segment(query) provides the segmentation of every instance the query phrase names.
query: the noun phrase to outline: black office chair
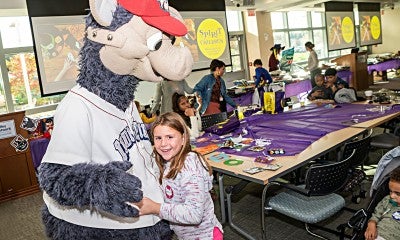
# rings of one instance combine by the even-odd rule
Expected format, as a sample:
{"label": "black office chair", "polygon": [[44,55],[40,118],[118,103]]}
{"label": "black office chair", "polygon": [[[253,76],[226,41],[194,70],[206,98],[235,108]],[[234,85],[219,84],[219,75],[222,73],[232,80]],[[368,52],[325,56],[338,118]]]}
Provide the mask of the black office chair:
{"label": "black office chair", "polygon": [[[263,212],[262,217],[262,224],[263,238],[266,238],[265,223],[265,215],[272,211],[276,211],[282,214],[305,223],[305,227],[308,233],[316,237],[325,238],[315,233],[311,232],[309,226],[322,221],[330,217],[341,210],[345,205],[345,201],[343,197],[335,193],[337,191],[343,188],[349,176],[349,169],[351,164],[351,160],[356,150],[351,153],[348,158],[341,161],[325,164],[316,164],[311,166],[306,173],[306,177],[305,186],[297,186],[275,181],[269,183],[264,189],[262,195]],[[270,198],[266,203],[266,196],[268,188],[273,185],[280,185],[285,190]],[[335,234],[340,235],[341,233],[337,231],[319,226],[312,225],[321,229]]]}
{"label": "black office chair", "polygon": [[201,116],[202,126],[202,128],[203,130],[218,123],[225,121],[227,118],[227,112],[221,112],[221,113],[206,115]]}
{"label": "black office chair", "polygon": [[[352,141],[348,142],[344,145],[340,159],[347,159],[353,152],[353,150],[357,150],[354,155],[350,162],[350,177],[343,190],[346,192],[352,192],[352,201],[355,203],[359,203],[361,199],[366,197],[366,191],[362,187],[362,183],[366,176],[364,169],[364,164],[369,154],[371,136],[374,130],[370,129],[372,130],[367,130],[360,137]],[[355,188],[358,192],[354,191]]]}
{"label": "black office chair", "polygon": [[400,145],[400,125],[397,125],[393,131],[394,132],[385,132],[372,137],[371,140],[371,147],[373,147],[379,149],[389,150],[394,148]]}

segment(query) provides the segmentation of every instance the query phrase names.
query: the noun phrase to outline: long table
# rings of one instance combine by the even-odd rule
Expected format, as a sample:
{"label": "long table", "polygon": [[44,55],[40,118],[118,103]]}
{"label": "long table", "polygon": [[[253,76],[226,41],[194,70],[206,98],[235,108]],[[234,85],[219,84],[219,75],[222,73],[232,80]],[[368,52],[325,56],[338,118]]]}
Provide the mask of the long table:
{"label": "long table", "polygon": [[374,64],[368,65],[367,70],[368,68],[368,73],[371,74],[375,71],[385,71],[389,69],[396,69],[400,68],[400,59],[398,58],[394,59],[389,60]]}
{"label": "long table", "polygon": [[[265,115],[264,122],[262,116],[255,116],[248,119],[250,126],[245,126],[246,129],[250,130],[258,127],[264,124],[267,131],[264,132],[268,137],[275,138],[276,135],[267,135],[272,131],[278,131],[280,122],[282,127],[285,120],[288,126],[292,127],[290,131],[285,134],[281,132],[277,135],[282,137],[281,138],[272,139],[275,148],[280,145],[284,148],[285,141],[298,137],[309,128],[313,135],[310,139],[311,142],[302,150],[302,147],[290,149],[283,155],[275,155],[274,163],[282,164],[281,168],[275,171],[264,171],[253,175],[243,172],[244,169],[256,166],[262,167],[264,164],[254,162],[254,154],[245,150],[238,151],[230,149],[220,149],[234,159],[241,159],[243,163],[236,166],[228,166],[222,161],[215,161],[210,157],[220,152],[207,154],[206,158],[215,171],[218,173],[218,179],[220,199],[222,222],[227,223],[247,239],[255,239],[253,236],[235,224],[232,218],[232,209],[230,197],[235,188],[232,188],[226,193],[223,179],[225,174],[231,176],[266,186],[270,182],[304,165],[310,161],[324,155],[330,151],[341,146],[348,141],[365,132],[366,129],[371,128],[400,115],[400,109],[397,105],[391,109],[384,112],[369,111],[377,105],[345,104],[336,109],[332,109],[321,107],[311,107],[290,112],[274,115]],[[327,127],[326,133],[311,127],[320,122]],[[291,143],[294,145],[304,146],[304,142],[300,144]],[[255,133],[255,137],[261,137]],[[261,232],[265,232],[264,226]],[[298,132],[293,135],[296,130]],[[317,135],[318,139],[314,139]]]}

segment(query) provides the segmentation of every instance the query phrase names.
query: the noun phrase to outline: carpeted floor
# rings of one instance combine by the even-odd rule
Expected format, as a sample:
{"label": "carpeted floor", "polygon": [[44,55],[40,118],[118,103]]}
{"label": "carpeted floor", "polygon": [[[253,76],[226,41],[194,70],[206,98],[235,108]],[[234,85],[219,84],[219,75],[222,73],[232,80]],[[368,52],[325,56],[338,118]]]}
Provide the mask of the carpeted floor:
{"label": "carpeted floor", "polygon": [[375,91],[379,90],[383,88],[385,89],[396,90],[396,91],[400,90],[400,78],[398,77],[393,76],[387,81],[378,81],[374,82],[374,84],[369,86],[369,89]]}
{"label": "carpeted floor", "polygon": [[[0,240],[41,240],[46,239],[40,217],[40,209],[43,203],[41,193],[37,193],[29,196],[0,204]],[[257,239],[261,239],[260,210],[260,206],[262,189],[261,185],[251,183],[238,195],[233,197],[233,215],[234,221]],[[303,224],[299,223],[281,215],[274,213],[266,221],[268,231],[267,238],[272,240],[293,239],[301,240],[318,239],[308,234],[303,227]],[[335,229],[339,224],[346,222],[351,217],[352,213],[344,211],[343,213],[334,217],[333,221],[329,221],[322,224]],[[224,239],[230,240],[245,239],[228,226],[224,226]],[[367,204],[368,199],[363,199],[361,204],[352,204],[347,197],[350,207],[357,209]],[[226,177],[226,184],[232,184],[237,183],[238,179],[230,177]],[[215,201],[215,208],[216,215],[220,218],[219,202]],[[337,236],[323,232],[322,233],[330,239],[338,239]],[[317,229],[316,232],[321,233]]]}
{"label": "carpeted floor", "polygon": [[37,193],[32,195],[14,200],[6,202],[0,204],[0,240],[42,240],[46,239],[43,226],[41,222],[40,209],[43,203],[42,197],[41,193]]}

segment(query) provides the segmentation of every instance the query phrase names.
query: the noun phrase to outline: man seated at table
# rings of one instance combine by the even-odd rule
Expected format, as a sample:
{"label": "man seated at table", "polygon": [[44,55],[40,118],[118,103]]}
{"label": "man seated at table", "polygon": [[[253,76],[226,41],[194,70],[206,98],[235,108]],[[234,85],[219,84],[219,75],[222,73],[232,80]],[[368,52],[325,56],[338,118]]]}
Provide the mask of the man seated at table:
{"label": "man seated at table", "polygon": [[328,68],[325,72],[325,76],[327,83],[327,87],[331,88],[332,92],[334,93],[338,90],[342,88],[349,88],[349,84],[344,80],[337,76],[337,72],[336,69],[332,68]]}
{"label": "man seated at table", "polygon": [[316,85],[311,91],[308,95],[307,97],[309,100],[324,99],[333,99],[333,93],[331,88],[326,86],[325,84],[324,77],[322,74],[316,74],[315,77],[315,83]]}
{"label": "man seated at table", "polygon": [[348,83],[344,80],[337,76],[337,71],[333,68],[329,68],[325,71],[325,75],[327,82],[327,87],[331,89],[333,93],[333,100],[337,103],[350,103],[354,102],[358,100],[357,95],[357,94],[354,88],[350,88]]}

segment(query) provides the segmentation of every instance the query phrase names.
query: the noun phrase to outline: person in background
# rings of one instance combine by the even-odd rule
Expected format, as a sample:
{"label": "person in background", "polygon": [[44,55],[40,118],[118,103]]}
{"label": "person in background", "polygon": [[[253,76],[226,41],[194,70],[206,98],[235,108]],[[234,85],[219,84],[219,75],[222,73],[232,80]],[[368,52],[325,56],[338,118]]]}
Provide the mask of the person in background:
{"label": "person in background", "polygon": [[400,167],[395,168],[390,175],[389,186],[390,194],[381,200],[375,208],[374,212],[368,222],[368,226],[366,230],[364,235],[366,240],[372,240],[376,239],[381,240],[394,240],[399,239],[400,233],[400,171]]}
{"label": "person in background", "polygon": [[196,117],[196,112],[197,114],[199,108],[201,108],[201,100],[197,100],[198,106],[197,110],[194,108],[193,104],[189,102],[189,98],[187,96],[176,93],[174,93],[172,97],[172,104],[173,111],[179,114],[184,120],[187,126],[190,128],[192,127],[192,122],[197,124]]}
{"label": "person in background", "polygon": [[269,72],[270,72],[274,71],[279,70],[279,62],[278,57],[282,49],[283,51],[285,47],[281,47],[281,44],[276,44],[270,49],[272,52],[269,58]]}
{"label": "person in background", "polygon": [[221,78],[224,74],[225,70],[225,63],[217,59],[213,59],[210,64],[211,73],[203,77],[195,86],[193,90],[195,92],[201,97],[202,101],[202,106],[200,112],[201,115],[207,115],[214,114],[226,111],[226,104],[228,104],[235,108],[236,108],[236,104],[232,98],[228,96],[225,81]]}
{"label": "person in background", "polygon": [[164,203],[157,203],[145,197],[138,205],[140,209],[140,215],[155,214],[170,222],[170,226],[179,239],[196,239],[223,240],[223,230],[214,212],[214,205],[211,196],[209,192],[213,186],[212,181],[213,177],[211,167],[203,157],[198,153],[192,151],[189,140],[190,136],[185,123],[178,113],[170,112],[158,117],[151,129],[151,135],[154,141],[154,151],[156,162],[160,170],[160,182],[164,195]]}
{"label": "person in background", "polygon": [[309,100],[324,99],[333,99],[333,93],[331,89],[325,86],[324,76],[321,74],[317,74],[315,77],[315,81],[316,85],[311,91],[308,95],[307,97]]}
{"label": "person in background", "polygon": [[319,62],[318,57],[314,49],[314,45],[315,46],[312,42],[306,42],[305,45],[306,50],[310,52],[309,54],[307,68],[306,66],[306,70],[310,71],[310,77],[312,85],[312,87],[315,87],[316,85],[315,78],[316,74],[320,74],[321,73],[321,69],[318,66]]}
{"label": "person in background", "polygon": [[51,139],[51,137],[54,126],[53,118],[47,118],[45,122],[45,130],[43,134],[43,137],[46,138]]}
{"label": "person in background", "polygon": [[139,113],[141,120],[142,118],[143,123],[148,124],[150,124],[155,121],[156,117],[157,117],[156,114],[153,113],[151,117],[147,117],[145,110],[142,111],[141,108],[140,103],[137,101],[135,101],[135,104]]}
{"label": "person in background", "polygon": [[344,80],[337,76],[337,72],[336,69],[332,68],[328,68],[325,72],[325,77],[327,82],[326,85],[328,87],[332,89],[333,94],[338,90],[342,88],[349,88],[349,84]]}
{"label": "person in background", "polygon": [[261,59],[256,59],[255,61],[254,59],[253,65],[255,68],[255,87],[257,88],[259,95],[260,102],[260,106],[263,106],[264,104],[264,94],[265,90],[264,87],[266,84],[270,84],[273,80],[271,76],[267,70],[261,65],[263,65]]}
{"label": "person in background", "polygon": [[191,94],[193,93],[193,89],[187,84],[186,80],[178,81],[172,81],[164,79],[162,82],[158,83],[156,87],[156,91],[154,99],[154,105],[152,108],[151,112],[154,113],[162,113],[174,111],[172,109],[172,95],[175,93],[184,94],[186,93]]}

